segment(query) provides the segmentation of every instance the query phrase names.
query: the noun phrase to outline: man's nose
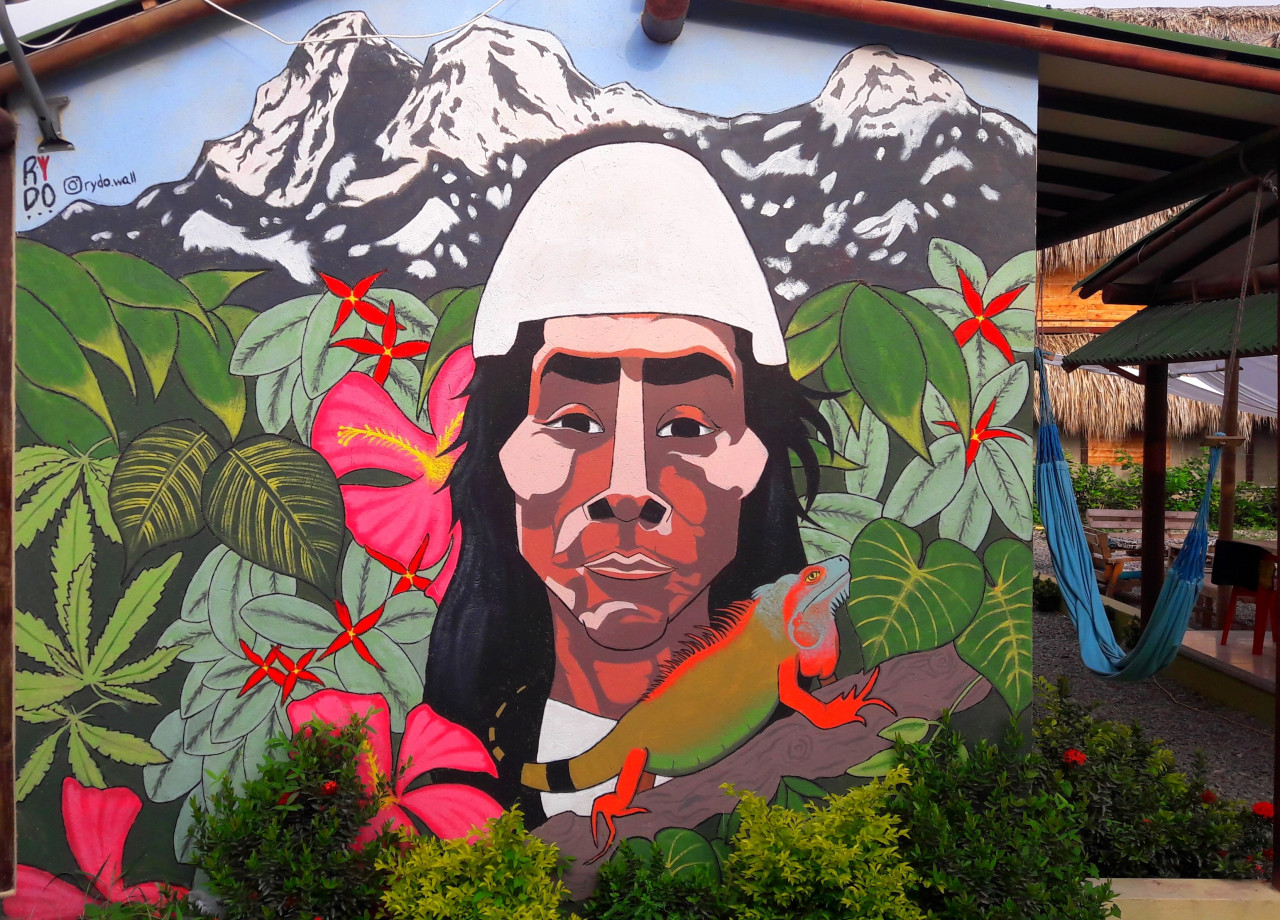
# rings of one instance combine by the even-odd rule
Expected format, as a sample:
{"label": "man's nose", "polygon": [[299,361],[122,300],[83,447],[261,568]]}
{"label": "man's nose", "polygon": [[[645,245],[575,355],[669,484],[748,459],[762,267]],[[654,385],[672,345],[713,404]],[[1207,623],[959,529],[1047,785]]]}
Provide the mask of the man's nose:
{"label": "man's nose", "polygon": [[610,478],[606,490],[587,504],[587,512],[593,520],[617,520],[630,523],[637,521],[650,527],[660,525],[670,513],[670,507],[651,487],[642,407],[638,382],[624,379],[620,392],[619,405],[612,447]]}

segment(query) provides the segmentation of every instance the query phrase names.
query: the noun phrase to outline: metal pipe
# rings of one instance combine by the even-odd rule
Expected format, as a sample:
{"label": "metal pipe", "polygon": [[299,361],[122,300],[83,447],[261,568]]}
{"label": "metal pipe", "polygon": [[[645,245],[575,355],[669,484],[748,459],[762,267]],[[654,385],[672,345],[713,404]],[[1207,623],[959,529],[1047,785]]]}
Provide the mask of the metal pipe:
{"label": "metal pipe", "polygon": [[14,800],[15,766],[14,680],[14,581],[13,546],[14,363],[15,241],[15,158],[16,122],[8,112],[0,109],[0,897],[12,893],[16,884],[16,804]]}
{"label": "metal pipe", "polygon": [[826,15],[942,35],[952,38],[993,42],[1032,50],[1045,54],[1133,69],[1216,84],[1280,93],[1280,70],[1213,57],[1058,31],[1051,20],[1045,19],[1034,25],[1000,21],[973,14],[929,9],[889,0],[740,0],[753,4]]}
{"label": "metal pipe", "polygon": [[[36,77],[43,77],[84,63],[109,53],[132,45],[145,39],[217,13],[217,11],[201,0],[170,0],[153,8],[116,21],[28,55],[27,61]],[[13,62],[0,65],[0,94],[11,92],[22,84]],[[228,8],[241,5],[249,0],[218,0],[220,6]]]}
{"label": "metal pipe", "polygon": [[1168,364],[1154,363],[1144,365],[1144,439],[1142,501],[1142,547],[1141,624],[1144,629],[1148,625],[1163,583],[1166,554],[1165,542],[1166,465],[1168,402],[1167,396]]}
{"label": "metal pipe", "polygon": [[35,112],[42,137],[39,146],[40,151],[63,151],[75,148],[62,136],[58,114],[51,109],[27,61],[24,50],[10,21],[5,3],[0,2],[0,39],[2,39],[25,92],[29,103]]}
{"label": "metal pipe", "polygon": [[690,5],[690,0],[646,0],[642,14],[641,23],[645,35],[653,41],[660,43],[668,43],[673,41],[681,34]]}

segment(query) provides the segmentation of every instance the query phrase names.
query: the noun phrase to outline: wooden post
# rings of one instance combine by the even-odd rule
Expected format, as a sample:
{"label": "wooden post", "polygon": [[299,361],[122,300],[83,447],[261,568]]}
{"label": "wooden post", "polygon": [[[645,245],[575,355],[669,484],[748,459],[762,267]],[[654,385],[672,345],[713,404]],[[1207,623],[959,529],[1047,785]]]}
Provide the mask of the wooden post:
{"label": "wooden post", "polygon": [[[1280,805],[1280,731],[1273,729],[1274,746],[1273,751],[1273,805]],[[1273,687],[1274,725],[1280,728],[1280,687]],[[1280,852],[1280,820],[1273,823],[1273,858]],[[1272,883],[1274,889],[1280,890],[1280,860],[1273,859],[1273,868]],[[1273,641],[1276,669],[1276,674],[1280,677],[1280,641]],[[1280,291],[1277,291],[1277,326],[1278,342],[1280,342]],[[1280,449],[1277,449],[1277,485],[1280,489]],[[1280,360],[1277,360],[1277,392],[1280,392]],[[1278,247],[1278,262],[1280,262],[1280,247]],[[1280,527],[1280,513],[1276,524]]]}
{"label": "wooden post", "polygon": [[1166,461],[1168,408],[1167,395],[1168,363],[1153,363],[1144,366],[1144,453],[1143,457],[1141,626],[1145,628],[1148,624],[1164,579],[1165,549],[1164,519],[1166,499]]}
{"label": "wooden post", "polygon": [[[1219,472],[1221,487],[1218,527],[1218,540],[1229,540],[1233,538],[1237,475],[1237,448],[1229,442],[1223,449]],[[1220,424],[1223,433],[1231,438],[1239,434],[1238,398],[1239,394],[1239,358],[1228,362],[1225,370],[1224,393]],[[1219,626],[1223,623],[1230,594],[1230,586],[1220,585],[1217,591],[1215,602],[1216,622]]]}
{"label": "wooden post", "polygon": [[15,200],[15,157],[16,123],[8,111],[0,109],[0,897],[11,895],[15,891],[16,869],[15,738],[13,689],[15,658],[13,639],[14,618],[13,509],[14,404]]}

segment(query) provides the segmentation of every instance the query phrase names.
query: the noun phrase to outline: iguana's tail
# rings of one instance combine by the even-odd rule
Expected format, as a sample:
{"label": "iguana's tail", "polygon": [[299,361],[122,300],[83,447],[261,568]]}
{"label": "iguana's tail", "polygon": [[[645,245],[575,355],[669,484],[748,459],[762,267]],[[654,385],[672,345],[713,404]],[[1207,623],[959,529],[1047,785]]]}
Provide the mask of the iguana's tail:
{"label": "iguana's tail", "polygon": [[524,763],[521,774],[521,783],[526,787],[544,792],[563,793],[578,791],[570,775],[570,759],[565,759],[544,763]]}

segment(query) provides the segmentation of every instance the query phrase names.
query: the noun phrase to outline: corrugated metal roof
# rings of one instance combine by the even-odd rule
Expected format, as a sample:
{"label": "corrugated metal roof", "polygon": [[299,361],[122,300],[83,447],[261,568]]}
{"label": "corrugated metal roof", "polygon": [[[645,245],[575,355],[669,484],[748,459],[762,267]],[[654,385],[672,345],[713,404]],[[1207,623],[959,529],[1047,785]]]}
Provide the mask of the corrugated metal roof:
{"label": "corrugated metal roof", "polygon": [[[1227,358],[1230,354],[1231,338],[1239,300],[1232,299],[1206,302],[1158,305],[1145,308],[1065,357],[1063,366],[1070,367],[1093,364],[1114,366]],[[1247,296],[1238,346],[1238,356],[1246,357],[1277,353],[1277,296],[1274,292]]]}

